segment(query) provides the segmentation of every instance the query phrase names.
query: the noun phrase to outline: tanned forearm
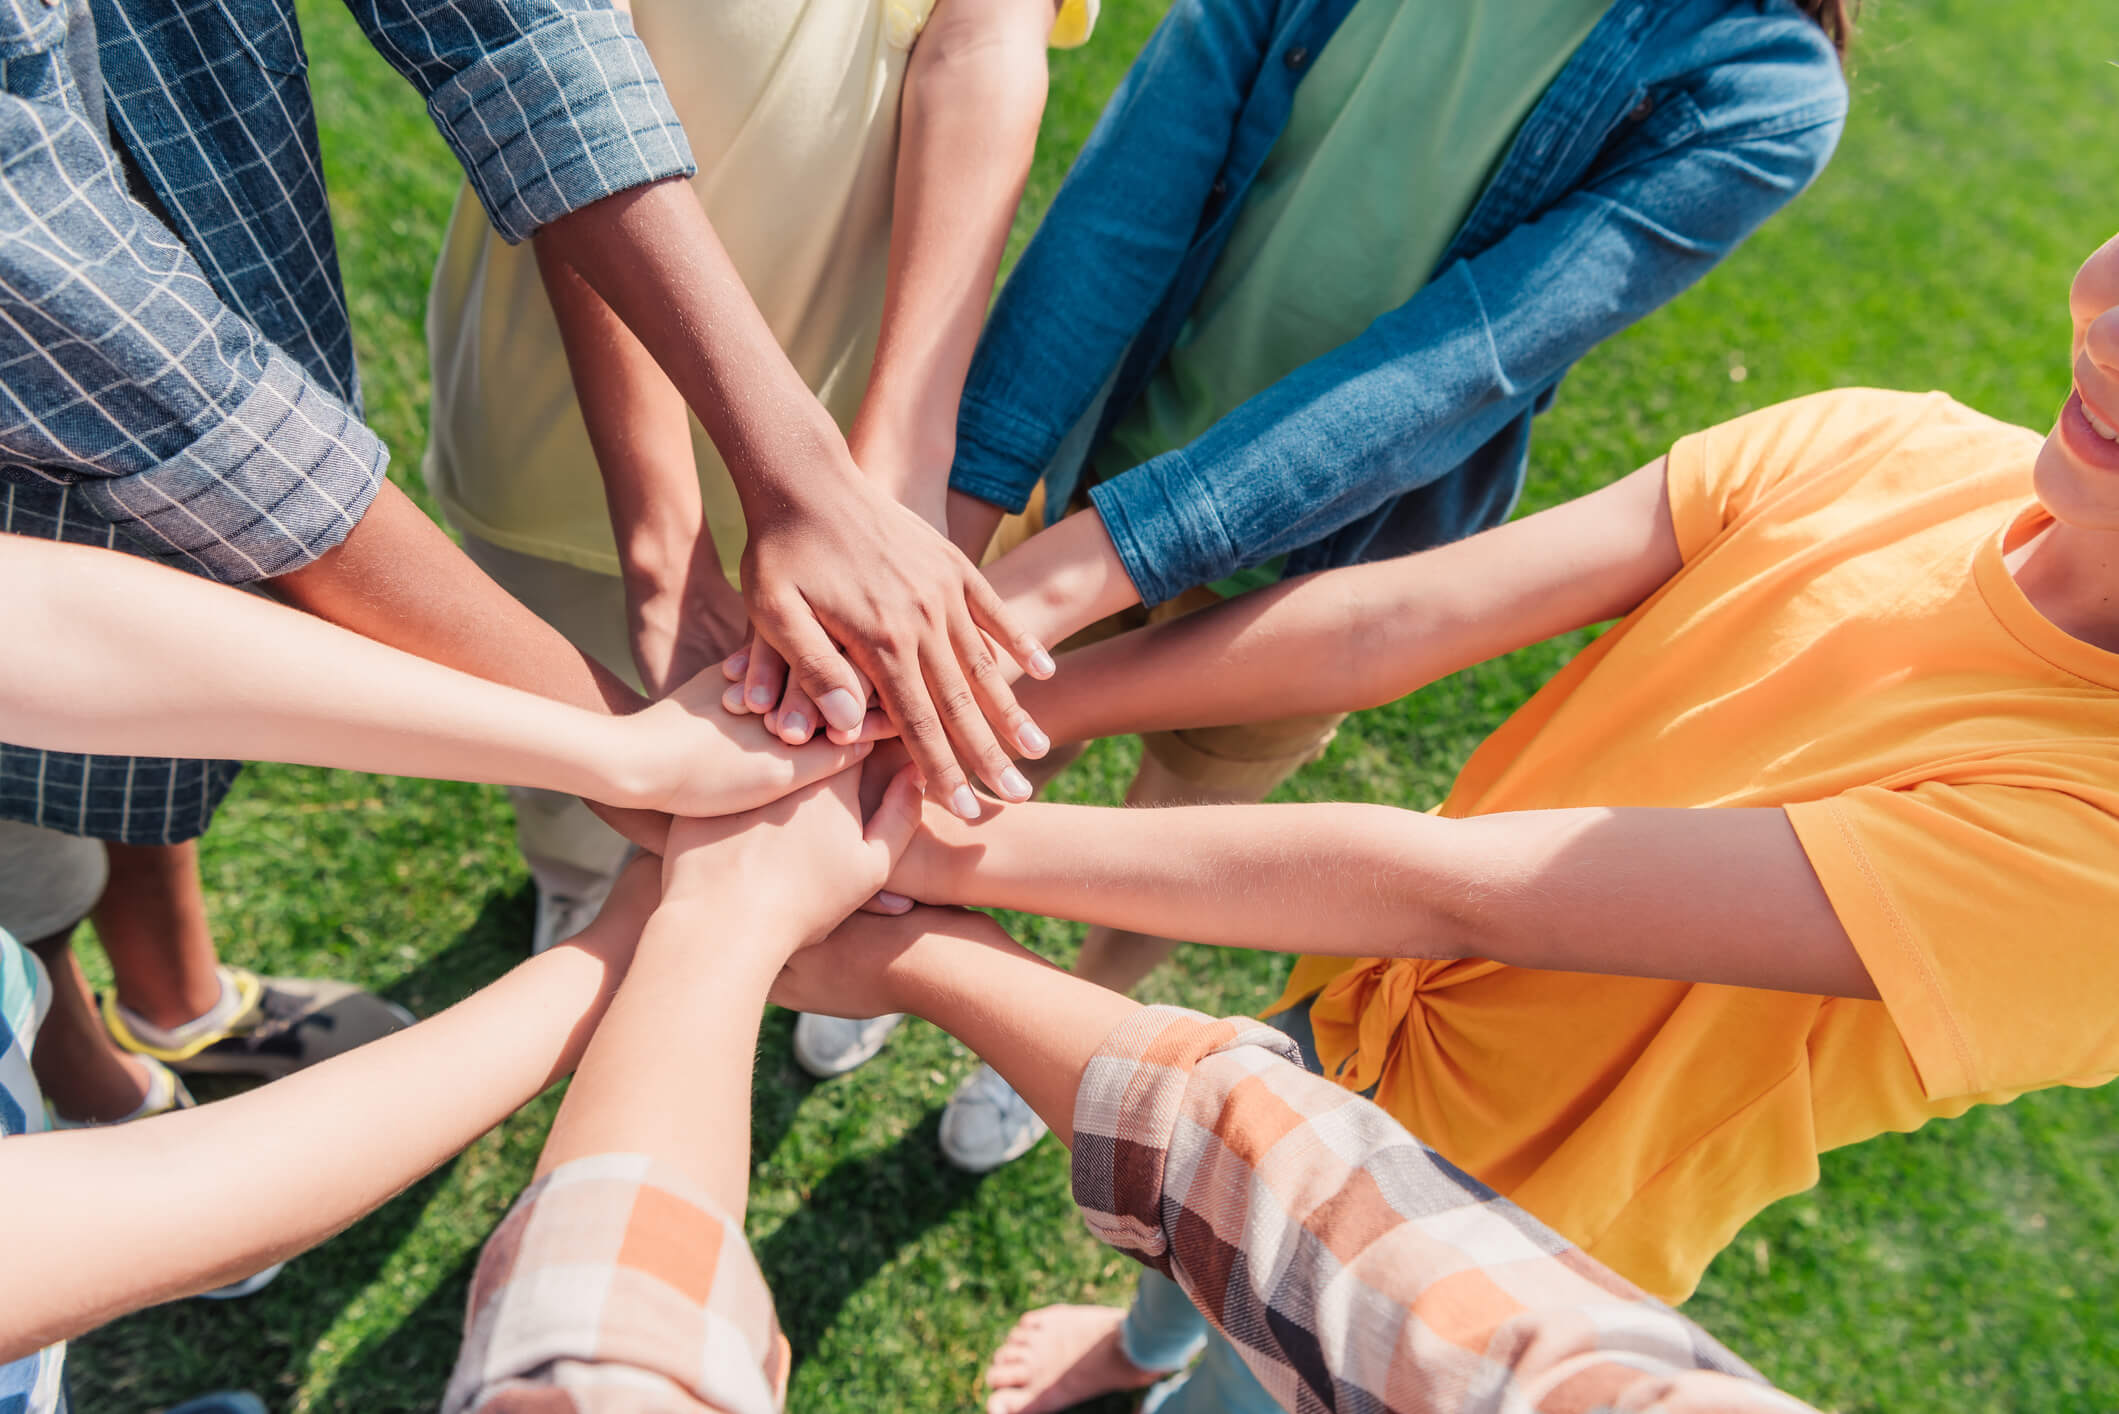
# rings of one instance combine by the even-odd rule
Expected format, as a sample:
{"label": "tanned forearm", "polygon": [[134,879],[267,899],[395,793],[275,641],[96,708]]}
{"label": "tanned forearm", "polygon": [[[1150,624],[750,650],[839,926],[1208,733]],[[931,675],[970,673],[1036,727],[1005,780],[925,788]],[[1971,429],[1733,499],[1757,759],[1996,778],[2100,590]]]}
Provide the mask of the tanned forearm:
{"label": "tanned forearm", "polygon": [[578,274],[648,350],[701,421],[725,461],[752,522],[762,510],[831,493],[821,482],[857,475],[838,429],[790,363],[752,299],[687,182],[671,179],[617,193],[550,223],[535,236],[541,260],[555,260]]}
{"label": "tanned forearm", "polygon": [[1054,17],[1050,0],[941,0],[913,48],[903,89],[887,289],[872,378],[850,438],[855,458],[871,476],[880,477],[898,499],[932,517],[943,516],[947,473],[954,454],[957,404],[1035,146],[1047,88],[1046,38]]}
{"label": "tanned forearm", "polygon": [[612,712],[634,711],[643,700],[489,579],[396,486],[386,483],[366,514],[340,545],[304,568],[266,583],[282,601],[374,640],[482,678],[567,703]]}
{"label": "tanned forearm", "polygon": [[[1396,560],[1314,574],[1066,655],[1064,671],[1048,681],[1022,683],[1018,697],[1055,741],[1077,741],[1138,731],[1263,721],[1380,705],[1455,671],[1563,632],[1628,613],[1676,573],[1679,561],[1660,461],[1595,494],[1456,543]],[[992,581],[1035,604],[1066,597],[1066,572],[1095,558],[1057,546],[1044,554],[1057,570],[1032,565],[1020,579],[1010,565],[1083,517],[1077,516],[1035,538],[993,567]]]}

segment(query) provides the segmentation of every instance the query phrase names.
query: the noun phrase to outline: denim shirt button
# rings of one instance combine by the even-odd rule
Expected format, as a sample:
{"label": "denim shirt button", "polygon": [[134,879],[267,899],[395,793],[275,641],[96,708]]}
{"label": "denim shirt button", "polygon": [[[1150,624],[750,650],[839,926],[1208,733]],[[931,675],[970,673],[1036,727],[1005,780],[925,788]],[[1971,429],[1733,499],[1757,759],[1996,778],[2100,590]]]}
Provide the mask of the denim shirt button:
{"label": "denim shirt button", "polygon": [[1228,183],[1225,177],[1217,177],[1212,184],[1211,191],[1213,195],[1218,196],[1225,195],[1228,189]]}
{"label": "denim shirt button", "polygon": [[1630,121],[1639,122],[1650,116],[1655,107],[1653,95],[1643,97],[1635,107],[1629,112],[1628,117]]}
{"label": "denim shirt button", "polygon": [[1287,67],[1291,69],[1301,68],[1308,60],[1310,52],[1305,46],[1297,45],[1288,49],[1284,55],[1284,61]]}

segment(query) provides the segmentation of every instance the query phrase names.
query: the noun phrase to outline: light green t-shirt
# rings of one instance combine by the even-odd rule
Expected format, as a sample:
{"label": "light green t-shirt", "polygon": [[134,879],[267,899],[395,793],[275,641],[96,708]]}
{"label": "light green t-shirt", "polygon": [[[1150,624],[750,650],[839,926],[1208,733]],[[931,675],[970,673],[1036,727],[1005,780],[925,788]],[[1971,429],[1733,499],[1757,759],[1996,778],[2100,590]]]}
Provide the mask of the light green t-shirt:
{"label": "light green t-shirt", "polygon": [[[1196,439],[1220,418],[1291,372],[1359,335],[1379,316],[1403,304],[1425,285],[1533,105],[1609,6],[1610,0],[1360,0],[1329,41],[1298,89],[1287,126],[1262,165],[1219,257],[1169,355],[1093,461],[1092,476],[1103,479]],[[1277,562],[1219,583],[1224,594],[1278,578]]]}

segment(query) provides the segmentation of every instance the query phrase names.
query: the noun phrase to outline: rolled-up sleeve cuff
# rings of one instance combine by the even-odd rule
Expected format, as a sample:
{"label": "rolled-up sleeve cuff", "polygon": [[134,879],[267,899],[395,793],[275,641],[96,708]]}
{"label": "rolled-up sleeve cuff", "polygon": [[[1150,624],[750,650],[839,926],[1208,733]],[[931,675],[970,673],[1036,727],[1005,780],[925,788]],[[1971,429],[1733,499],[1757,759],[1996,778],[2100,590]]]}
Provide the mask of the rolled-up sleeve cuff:
{"label": "rolled-up sleeve cuff", "polygon": [[301,569],[342,542],[378,493],[388,461],[387,448],[347,407],[315,385],[286,355],[273,351],[261,380],[230,416],[175,455],[139,474],[81,483],[80,490],[96,511],[157,558],[224,582],[244,584]]}
{"label": "rolled-up sleeve cuff", "polygon": [[966,396],[960,407],[956,449],[950,477],[950,488],[1014,513],[1022,513],[1045,470],[1050,455],[1027,449],[1056,446],[1059,439],[1009,413]]}
{"label": "rolled-up sleeve cuff", "polygon": [[563,15],[483,57],[434,91],[429,104],[434,120],[454,149],[498,233],[511,244],[526,239],[543,225],[617,192],[669,177],[689,177],[696,169],[687,140],[648,54],[624,12],[590,9]]}
{"label": "rolled-up sleeve cuff", "polygon": [[1157,605],[1195,586],[1207,584],[1246,567],[1213,502],[1211,489],[1184,455],[1174,450],[1096,486],[1089,492],[1124,567],[1146,605]]}
{"label": "rolled-up sleeve cuff", "polygon": [[1071,1175],[1074,1196],[1094,1237],[1157,1267],[1167,1258],[1165,1172],[1177,1128],[1188,1107],[1195,1069],[1207,1058],[1243,1047],[1259,1047],[1299,1067],[1301,1054],[1285,1034],[1250,1018],[1215,1019],[1183,1008],[1152,1005],[1130,1015],[1106,1039],[1085,1068],[1074,1106]]}

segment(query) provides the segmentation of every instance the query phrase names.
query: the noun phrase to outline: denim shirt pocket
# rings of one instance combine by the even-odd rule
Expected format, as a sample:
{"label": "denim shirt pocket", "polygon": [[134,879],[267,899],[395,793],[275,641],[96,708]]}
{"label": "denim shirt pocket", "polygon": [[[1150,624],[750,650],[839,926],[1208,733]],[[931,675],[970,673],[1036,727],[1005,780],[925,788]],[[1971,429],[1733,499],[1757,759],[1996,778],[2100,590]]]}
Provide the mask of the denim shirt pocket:
{"label": "denim shirt pocket", "polygon": [[68,18],[65,0],[0,0],[0,62],[45,51],[55,47],[66,33]]}
{"label": "denim shirt pocket", "polygon": [[264,70],[284,75],[299,75],[307,69],[307,56],[300,39],[293,5],[279,0],[209,0],[200,10],[210,13],[216,9],[231,27],[236,40]]}

